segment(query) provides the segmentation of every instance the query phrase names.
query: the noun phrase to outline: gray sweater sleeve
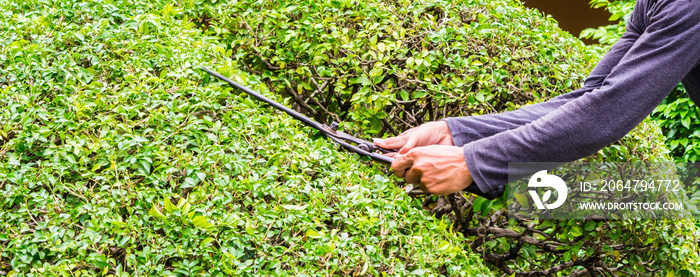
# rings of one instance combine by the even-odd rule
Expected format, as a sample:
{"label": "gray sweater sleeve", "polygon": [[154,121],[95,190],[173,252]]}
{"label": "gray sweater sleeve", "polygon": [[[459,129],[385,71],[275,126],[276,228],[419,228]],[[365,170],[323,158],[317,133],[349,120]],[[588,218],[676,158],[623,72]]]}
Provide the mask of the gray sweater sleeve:
{"label": "gray sweater sleeve", "polygon": [[544,116],[552,111],[594,89],[600,88],[604,80],[632,46],[644,30],[644,1],[638,1],[637,6],[632,14],[627,25],[627,31],[616,42],[591,72],[584,82],[584,86],[580,89],[553,98],[547,101],[523,107],[515,111],[477,116],[461,117],[453,117],[444,119],[448,125],[452,135],[454,145],[463,146],[468,143],[525,125]]}
{"label": "gray sweater sleeve", "polygon": [[[483,191],[490,191],[507,183],[508,162],[567,162],[588,156],[625,135],[648,115],[679,82],[697,65],[700,58],[700,0],[684,1],[660,0],[651,2],[643,1],[638,5],[646,5],[642,18],[636,18],[638,22],[647,23],[637,37],[632,37],[633,42],[627,50],[620,46],[619,62],[611,58],[611,63],[598,66],[590,75],[600,74],[600,86],[561,103],[559,107],[547,109],[531,117],[532,121],[521,126],[511,118],[504,131],[494,132],[494,127],[475,127],[474,132],[487,135],[465,144],[463,148],[466,162],[477,186]],[[460,129],[450,131],[461,135]],[[634,13],[639,16],[639,10]]]}

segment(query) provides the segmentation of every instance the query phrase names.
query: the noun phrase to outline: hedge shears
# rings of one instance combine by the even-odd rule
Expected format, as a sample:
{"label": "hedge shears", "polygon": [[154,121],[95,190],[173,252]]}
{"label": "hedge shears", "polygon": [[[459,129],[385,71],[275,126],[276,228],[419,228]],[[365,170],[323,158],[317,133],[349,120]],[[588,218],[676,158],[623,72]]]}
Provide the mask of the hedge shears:
{"label": "hedge shears", "polygon": [[[202,69],[233,87],[239,89],[263,102],[264,102],[302,122],[306,125],[315,129],[336,143],[340,145],[349,151],[360,155],[369,157],[373,160],[381,163],[391,165],[394,159],[383,154],[399,152],[397,149],[387,149],[377,146],[372,142],[357,138],[341,131],[338,131],[339,123],[333,121],[330,126],[315,121],[302,114],[291,109],[243,85],[239,84],[215,71],[202,66]],[[470,185],[464,190],[466,191],[492,200],[502,194],[502,191],[492,191],[488,193],[483,192],[475,185]]]}

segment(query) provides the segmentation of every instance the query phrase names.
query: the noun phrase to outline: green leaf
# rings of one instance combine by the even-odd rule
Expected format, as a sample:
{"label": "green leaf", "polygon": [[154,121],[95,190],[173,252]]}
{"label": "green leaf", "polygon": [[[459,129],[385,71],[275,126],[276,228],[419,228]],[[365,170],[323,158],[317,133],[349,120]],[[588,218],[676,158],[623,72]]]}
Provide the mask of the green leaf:
{"label": "green leaf", "polygon": [[480,91],[475,94],[475,99],[480,102],[484,102],[485,98],[485,96],[483,92]]}
{"label": "green leaf", "polygon": [[149,162],[145,160],[142,160],[140,161],[141,165],[145,171],[146,173],[147,171],[147,173],[151,171],[150,163]]}
{"label": "green leaf", "polygon": [[571,261],[572,255],[571,251],[566,251],[565,253],[564,251],[563,258],[562,256],[564,262],[566,262]]}
{"label": "green leaf", "polygon": [[529,207],[529,203],[528,199],[525,195],[517,193],[513,193],[513,195],[518,203],[520,205],[523,207]]}
{"label": "green leaf", "polygon": [[480,208],[481,208],[481,215],[484,216],[488,215],[491,210],[491,208],[493,204],[494,200],[486,200],[488,201],[484,201]]}
{"label": "green leaf", "polygon": [[413,66],[415,63],[415,61],[413,57],[409,57],[408,59],[407,57],[406,64],[409,67],[413,67]]}
{"label": "green leaf", "polygon": [[450,243],[446,241],[443,241],[438,245],[437,250],[440,251],[444,251],[448,249],[451,245]]}
{"label": "green leaf", "polygon": [[413,94],[413,99],[418,99],[423,97],[427,95],[427,92],[425,91],[415,91]]}
{"label": "green leaf", "polygon": [[403,101],[407,101],[410,100],[408,92],[405,90],[401,90],[400,93],[400,95]]}
{"label": "green leaf", "polygon": [[167,213],[171,213],[175,210],[177,209],[168,198],[165,198],[163,202],[164,202],[164,208]]}
{"label": "green leaf", "polygon": [[369,267],[369,262],[365,262],[363,266],[361,271],[359,273],[360,276],[365,275],[365,274],[367,271]]}
{"label": "green leaf", "polygon": [[682,125],[686,128],[690,128],[690,118],[686,117],[685,118],[681,118],[681,121]]}
{"label": "green leaf", "polygon": [[246,221],[245,225],[245,229],[247,234],[252,236],[253,234],[254,236],[255,231],[256,230],[252,227],[250,222],[248,221]]}
{"label": "green leaf", "polygon": [[188,188],[196,186],[199,181],[193,178],[189,177],[188,176],[180,187],[181,188]]}
{"label": "green leaf", "polygon": [[216,240],[212,237],[208,237],[204,239],[203,239],[201,243],[200,244],[200,248],[203,248],[210,244],[212,244],[210,243]]}
{"label": "green leaf", "polygon": [[154,217],[162,221],[165,221],[166,219],[166,217],[153,205],[151,209],[149,210],[149,214]]}
{"label": "green leaf", "polygon": [[593,221],[590,221],[585,223],[584,228],[585,231],[590,232],[594,230],[597,224],[597,223]]}
{"label": "green leaf", "polygon": [[385,51],[386,47],[387,46],[383,43],[379,43],[378,42],[377,47],[380,53]]}
{"label": "green leaf", "polygon": [[371,85],[371,81],[364,75],[354,80],[352,83],[358,83],[364,86]]}
{"label": "green leaf", "polygon": [[17,157],[12,154],[7,154],[9,158],[8,164],[11,165],[18,166],[22,165],[21,164]]}
{"label": "green leaf", "polygon": [[481,212],[481,207],[484,203],[488,201],[488,200],[482,197],[478,197],[474,200],[473,207],[473,211],[476,212]]}
{"label": "green leaf", "polygon": [[192,223],[196,226],[204,229],[208,229],[212,227],[212,223],[211,225],[208,220],[202,216],[196,216],[192,219]]}
{"label": "green leaf", "polygon": [[570,230],[570,234],[574,236],[574,237],[578,237],[582,235],[582,229],[578,226],[572,226]]}
{"label": "green leaf", "polygon": [[309,237],[316,239],[320,238],[324,236],[323,234],[316,231],[312,229],[307,229],[306,234]]}

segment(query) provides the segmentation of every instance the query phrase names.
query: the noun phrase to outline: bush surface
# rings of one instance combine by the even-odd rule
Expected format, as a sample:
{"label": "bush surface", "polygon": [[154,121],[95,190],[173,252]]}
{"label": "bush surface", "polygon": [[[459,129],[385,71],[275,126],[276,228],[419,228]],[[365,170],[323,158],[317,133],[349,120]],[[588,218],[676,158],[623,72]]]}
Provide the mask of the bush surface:
{"label": "bush surface", "polygon": [[[267,87],[293,100],[298,110],[311,114],[321,121],[344,120],[346,129],[360,134],[371,135],[395,134],[424,122],[451,116],[466,116],[511,110],[528,103],[537,102],[578,88],[598,58],[598,51],[584,46],[578,39],[559,29],[554,21],[511,1],[312,1],[291,2],[243,0],[234,5],[204,5],[204,12],[213,24],[202,26],[224,38],[231,47],[232,57],[249,73],[259,75]],[[448,217],[453,220],[453,231],[462,233],[474,253],[480,253],[487,263],[507,275],[536,276],[559,274],[579,275],[602,274],[637,274],[641,272],[690,276],[697,274],[698,260],[695,227],[690,221],[594,221],[508,220],[504,199],[489,201],[464,195],[445,197],[426,197],[422,205],[438,217]],[[659,162],[670,161],[657,123],[646,120],[623,139],[587,159],[591,161],[632,161]]]}
{"label": "bush surface", "polygon": [[418,210],[419,203],[404,194],[381,169],[367,167],[354,156],[339,153],[331,142],[309,138],[309,130],[288,117],[249,100],[221,83],[211,83],[197,67],[203,63],[264,92],[258,78],[237,71],[217,38],[203,34],[186,15],[188,5],[163,2],[0,1],[4,20],[0,21],[0,32],[4,34],[0,57],[0,272],[11,276],[82,275],[135,276],[288,276],[369,275],[467,276],[490,275],[478,257],[462,247],[459,235],[449,232],[449,224]]}
{"label": "bush surface", "polygon": [[581,82],[592,57],[579,40],[556,28],[554,20],[545,20],[536,10],[527,10],[518,4],[508,1],[404,1],[258,1],[244,0],[235,5],[226,6],[220,15],[215,15],[215,29],[231,44],[234,59],[244,66],[248,72],[261,76],[270,89],[292,98],[299,109],[324,122],[335,120],[353,122],[343,125],[347,130],[371,135],[394,134],[422,123],[447,117],[488,113],[517,108],[523,104],[575,89]]}
{"label": "bush surface", "polygon": [[[287,105],[309,106],[320,120],[345,119],[345,128],[371,135],[401,130],[446,115],[465,115],[504,111],[576,88],[595,58],[578,40],[558,30],[553,22],[510,1],[457,2],[353,1],[283,3],[242,1],[124,2],[32,1],[14,2],[0,0],[4,20],[0,24],[4,37],[0,54],[0,108],[0,154],[0,272],[23,276],[80,274],[125,276],[258,275],[288,276],[363,275],[473,276],[490,275],[479,256],[494,270],[521,275],[566,265],[552,274],[586,274],[586,268],[574,262],[596,257],[593,267],[609,266],[622,273],[697,275],[698,255],[694,226],[686,222],[646,221],[599,222],[594,226],[584,221],[506,221],[499,202],[465,197],[413,199],[398,188],[383,166],[370,167],[355,155],[338,152],[333,143],[309,138],[309,129],[272,109],[266,108],[196,70],[203,63],[278,100],[288,96]],[[636,160],[668,160],[658,126],[645,120],[633,133],[590,159],[617,161]],[[537,244],[519,244],[520,237],[497,236],[505,230],[524,234],[528,225],[552,236],[531,235],[539,240],[563,244],[557,251],[544,251]],[[315,75],[331,81],[314,96]],[[327,74],[317,70],[324,63]]]}

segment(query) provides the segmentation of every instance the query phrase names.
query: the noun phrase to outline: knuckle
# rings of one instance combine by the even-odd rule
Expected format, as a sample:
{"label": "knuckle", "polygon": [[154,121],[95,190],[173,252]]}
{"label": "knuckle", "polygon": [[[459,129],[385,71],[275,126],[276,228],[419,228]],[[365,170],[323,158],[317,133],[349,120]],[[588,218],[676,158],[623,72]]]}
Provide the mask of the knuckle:
{"label": "knuckle", "polygon": [[425,168],[424,164],[418,161],[414,162],[411,168],[417,172],[423,172]]}
{"label": "knuckle", "polygon": [[405,158],[404,155],[396,155],[393,160],[391,166],[396,169],[397,168],[400,166]]}

